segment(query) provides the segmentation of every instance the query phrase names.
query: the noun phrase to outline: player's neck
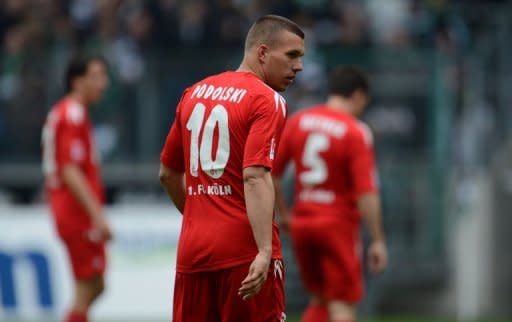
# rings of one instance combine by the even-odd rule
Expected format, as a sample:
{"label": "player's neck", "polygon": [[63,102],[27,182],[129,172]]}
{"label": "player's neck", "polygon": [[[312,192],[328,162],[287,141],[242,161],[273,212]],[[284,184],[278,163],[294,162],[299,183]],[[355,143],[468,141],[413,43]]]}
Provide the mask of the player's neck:
{"label": "player's neck", "polygon": [[327,108],[352,115],[354,115],[354,110],[352,106],[352,102],[349,102],[351,101],[340,96],[334,96],[332,95],[328,97],[326,104]]}
{"label": "player's neck", "polygon": [[238,69],[235,71],[240,72],[247,72],[251,73],[255,75],[263,81],[265,81],[265,76],[260,69],[254,67],[255,64],[252,64],[249,58],[245,57],[244,58]]}
{"label": "player's neck", "polygon": [[72,92],[67,96],[71,99],[75,101],[81,105],[87,108],[88,106],[88,105],[84,96],[84,95],[81,94],[75,91],[73,92]]}

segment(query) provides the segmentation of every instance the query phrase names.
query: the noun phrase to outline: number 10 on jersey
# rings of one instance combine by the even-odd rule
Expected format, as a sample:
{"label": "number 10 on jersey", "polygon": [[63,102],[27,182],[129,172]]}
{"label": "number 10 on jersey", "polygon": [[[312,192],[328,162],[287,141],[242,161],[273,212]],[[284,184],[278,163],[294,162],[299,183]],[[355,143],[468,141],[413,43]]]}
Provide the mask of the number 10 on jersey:
{"label": "number 10 on jersey", "polygon": [[[221,177],[228,161],[230,152],[230,142],[228,122],[228,114],[226,108],[222,105],[218,104],[212,110],[205,123],[204,120],[207,107],[202,103],[197,103],[194,107],[185,127],[191,132],[190,145],[190,174],[195,177],[198,177],[199,163],[203,172],[216,179]],[[218,126],[218,146],[214,160],[212,160],[213,142],[214,130]],[[202,137],[199,145],[199,137],[202,129]]]}

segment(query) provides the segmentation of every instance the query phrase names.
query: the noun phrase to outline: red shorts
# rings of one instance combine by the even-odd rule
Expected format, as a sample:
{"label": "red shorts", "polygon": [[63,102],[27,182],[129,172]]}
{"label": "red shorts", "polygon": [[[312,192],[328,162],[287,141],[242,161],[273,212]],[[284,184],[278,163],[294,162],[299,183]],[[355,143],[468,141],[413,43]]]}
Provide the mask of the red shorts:
{"label": "red shorts", "polygon": [[89,238],[87,232],[81,232],[63,239],[63,241],[66,247],[75,279],[87,279],[104,274],[106,267],[106,260],[105,243],[102,241],[94,241]]}
{"label": "red shorts", "polygon": [[238,295],[238,290],[248,273],[250,263],[240,265],[232,268],[215,271],[192,273],[176,273],[174,295],[173,322],[278,322],[285,321],[284,276],[282,260],[272,260],[266,282],[258,294],[254,297],[245,301]]}
{"label": "red shorts", "polygon": [[329,300],[339,300],[350,303],[356,303],[360,301],[363,295],[363,287],[361,257],[361,245],[359,233],[359,227],[348,227],[330,222],[316,223],[310,220],[291,220],[290,231],[294,252],[305,287],[312,293]]}

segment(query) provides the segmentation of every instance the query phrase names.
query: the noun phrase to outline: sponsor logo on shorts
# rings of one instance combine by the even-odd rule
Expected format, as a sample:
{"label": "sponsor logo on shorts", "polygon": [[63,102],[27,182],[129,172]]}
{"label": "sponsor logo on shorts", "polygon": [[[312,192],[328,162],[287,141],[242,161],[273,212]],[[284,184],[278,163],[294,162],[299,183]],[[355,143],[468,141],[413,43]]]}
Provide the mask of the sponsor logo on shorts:
{"label": "sponsor logo on shorts", "polygon": [[283,279],[283,265],[281,260],[276,260],[278,259],[274,260],[274,276],[276,279],[278,275],[281,280]]}

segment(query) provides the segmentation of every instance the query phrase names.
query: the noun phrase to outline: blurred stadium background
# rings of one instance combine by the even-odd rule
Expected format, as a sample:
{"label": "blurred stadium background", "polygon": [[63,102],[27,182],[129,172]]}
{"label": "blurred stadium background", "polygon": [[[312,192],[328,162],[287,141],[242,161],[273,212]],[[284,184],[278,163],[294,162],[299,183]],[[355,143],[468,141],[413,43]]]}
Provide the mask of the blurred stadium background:
{"label": "blurred stadium background", "polygon": [[[95,321],[169,321],[176,243],[181,219],[164,195],[157,179],[159,152],[174,116],[174,109],[182,90],[205,75],[237,67],[241,59],[243,38],[251,22],[262,13],[282,14],[298,22],[308,32],[304,71],[285,95],[292,112],[323,100],[327,71],[336,64],[354,64],[371,73],[372,101],[364,117],[375,133],[391,265],[381,277],[366,279],[367,295],[360,311],[363,318],[391,317],[384,321],[512,321],[512,198],[512,131],[512,3],[504,0],[251,0],[1,0],[0,11],[0,320],[56,320],[68,303],[70,277],[63,251],[54,237],[43,198],[40,165],[40,133],[45,114],[63,92],[62,76],[68,60],[75,51],[100,54],[108,59],[112,81],[104,100],[93,112],[96,140],[101,152],[104,179],[108,189],[108,211],[117,239],[112,243],[108,290],[94,310]],[[287,299],[289,316],[299,316],[307,299],[297,274],[287,236],[283,237],[287,268]]]}

